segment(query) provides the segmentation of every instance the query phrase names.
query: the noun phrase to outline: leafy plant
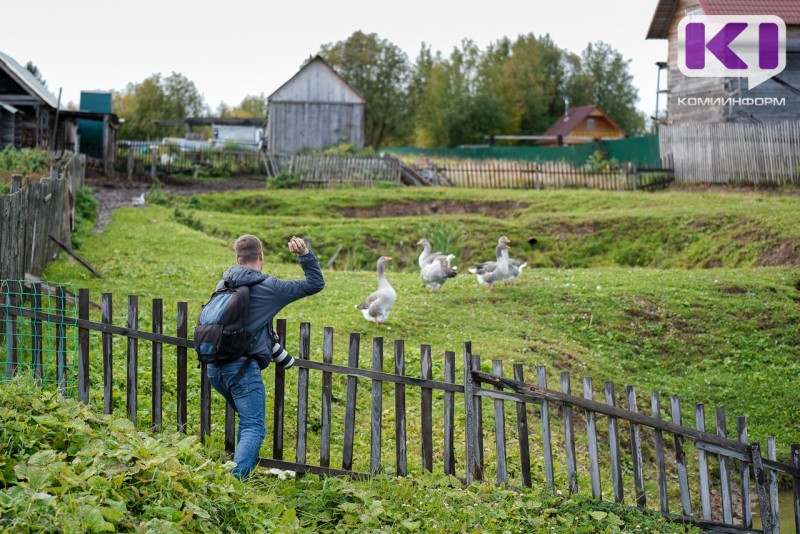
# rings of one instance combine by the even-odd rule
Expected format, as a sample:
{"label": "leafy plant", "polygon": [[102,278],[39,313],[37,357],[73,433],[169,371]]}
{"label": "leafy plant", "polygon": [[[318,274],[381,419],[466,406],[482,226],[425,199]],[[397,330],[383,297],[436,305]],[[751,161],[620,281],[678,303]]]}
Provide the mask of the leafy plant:
{"label": "leafy plant", "polygon": [[273,189],[292,189],[301,187],[303,182],[303,178],[301,175],[287,172],[282,172],[267,181],[267,187]]}
{"label": "leafy plant", "polygon": [[74,229],[71,236],[72,249],[80,249],[89,231],[94,225],[96,218],[99,203],[92,193],[91,189],[87,186],[83,186],[77,190],[75,200],[75,210]]}

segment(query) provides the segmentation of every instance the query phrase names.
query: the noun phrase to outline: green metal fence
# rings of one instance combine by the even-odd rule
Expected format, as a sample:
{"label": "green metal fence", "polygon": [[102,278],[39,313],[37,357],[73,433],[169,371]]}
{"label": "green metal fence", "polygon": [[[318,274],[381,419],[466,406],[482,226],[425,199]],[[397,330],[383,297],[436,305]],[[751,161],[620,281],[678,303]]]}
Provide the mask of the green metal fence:
{"label": "green metal fence", "polygon": [[428,149],[411,147],[390,147],[385,150],[400,155],[416,155],[420,157],[437,158],[472,159],[500,159],[538,161],[555,161],[583,165],[598,150],[604,152],[608,159],[615,159],[621,162],[631,162],[638,165],[649,165],[660,161],[658,135],[603,141],[567,146],[534,146],[522,147],[496,146]]}
{"label": "green metal fence", "polygon": [[44,386],[57,385],[64,395],[73,395],[77,380],[77,363],[78,331],[74,325],[78,317],[77,300],[74,296],[74,288],[49,283],[18,280],[0,280],[0,380],[8,380],[16,376],[26,376]]}

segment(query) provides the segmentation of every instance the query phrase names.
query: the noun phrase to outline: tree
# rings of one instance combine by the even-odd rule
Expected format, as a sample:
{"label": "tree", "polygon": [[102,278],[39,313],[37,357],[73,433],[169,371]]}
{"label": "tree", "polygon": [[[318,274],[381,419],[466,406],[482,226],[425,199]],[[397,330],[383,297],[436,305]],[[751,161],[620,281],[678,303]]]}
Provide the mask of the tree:
{"label": "tree", "polygon": [[129,83],[123,91],[113,93],[112,109],[114,113],[124,119],[117,137],[123,139],[155,140],[165,136],[183,135],[184,127],[155,124],[157,120],[181,120],[190,117],[200,117],[207,113],[207,107],[201,94],[193,83],[182,75],[174,72],[169,76],[163,79],[160,73],[154,74],[137,84]]}
{"label": "tree", "polygon": [[247,95],[239,105],[231,111],[231,116],[238,118],[265,118],[267,113],[267,99],[263,93],[257,96]]}
{"label": "tree", "polygon": [[35,78],[41,82],[43,86],[47,85],[40,71],[36,65],[32,61],[28,61],[25,66],[25,67]]}
{"label": "tree", "polygon": [[572,106],[591,104],[597,104],[629,135],[641,135],[644,131],[644,115],[636,109],[635,105],[638,100],[638,91],[633,84],[633,77],[629,70],[630,60],[625,60],[620,52],[602,41],[587,45],[581,55],[580,61],[570,81],[568,92]]}
{"label": "tree", "polygon": [[387,40],[381,39],[374,33],[366,34],[360,31],[356,31],[344,41],[323,45],[320,50],[320,54],[366,101],[366,142],[375,147],[407,138],[410,131],[408,124],[407,92],[410,72],[410,65],[406,54],[398,47]]}

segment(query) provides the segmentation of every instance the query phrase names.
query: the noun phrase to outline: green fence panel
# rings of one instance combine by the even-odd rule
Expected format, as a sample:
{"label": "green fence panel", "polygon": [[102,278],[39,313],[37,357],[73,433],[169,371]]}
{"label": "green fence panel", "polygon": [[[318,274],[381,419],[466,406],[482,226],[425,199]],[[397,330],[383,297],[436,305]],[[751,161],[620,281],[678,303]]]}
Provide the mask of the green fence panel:
{"label": "green fence panel", "polygon": [[75,325],[78,317],[78,310],[74,287],[48,282],[33,282],[26,280],[0,280],[0,382],[11,379],[16,376],[24,376],[44,386],[57,385],[64,394],[69,396],[74,392],[77,376],[78,331]]}
{"label": "green fence panel", "polygon": [[496,146],[453,148],[438,148],[392,147],[385,149],[389,152],[399,155],[414,155],[424,158],[482,159],[499,159],[537,161],[561,161],[578,165],[584,164],[598,150],[604,151],[609,159],[614,158],[621,162],[633,162],[640,165],[656,163],[660,161],[658,135],[595,142],[566,146],[542,146],[520,147]]}

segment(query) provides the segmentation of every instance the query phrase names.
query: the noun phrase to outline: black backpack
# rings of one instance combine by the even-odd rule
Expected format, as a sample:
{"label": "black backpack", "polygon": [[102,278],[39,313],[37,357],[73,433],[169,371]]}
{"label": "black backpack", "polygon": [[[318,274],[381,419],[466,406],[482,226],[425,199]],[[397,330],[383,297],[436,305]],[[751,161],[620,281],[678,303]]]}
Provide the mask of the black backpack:
{"label": "black backpack", "polygon": [[253,335],[246,329],[249,309],[250,287],[246,285],[233,287],[226,281],[225,286],[214,292],[208,302],[202,307],[194,333],[194,342],[199,361],[202,363],[220,365],[231,362],[243,356],[248,356],[254,340]]}

